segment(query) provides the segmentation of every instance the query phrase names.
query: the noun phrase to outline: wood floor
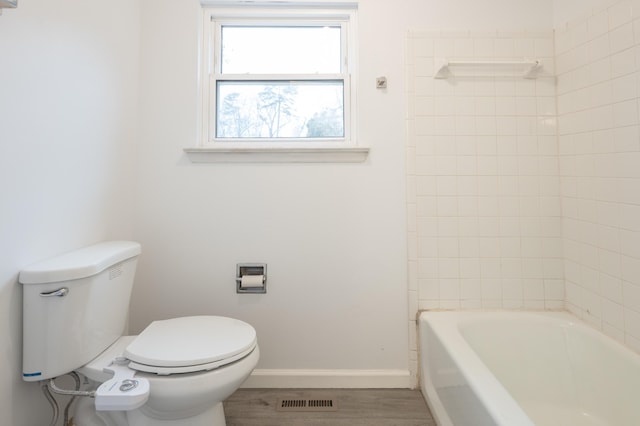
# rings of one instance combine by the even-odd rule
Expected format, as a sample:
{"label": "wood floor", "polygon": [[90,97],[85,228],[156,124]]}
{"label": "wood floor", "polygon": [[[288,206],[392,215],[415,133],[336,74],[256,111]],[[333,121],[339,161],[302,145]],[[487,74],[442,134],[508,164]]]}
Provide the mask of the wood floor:
{"label": "wood floor", "polygon": [[[437,426],[434,421],[419,390],[397,389],[240,389],[224,402],[227,426],[398,426]],[[277,399],[328,399],[333,397],[337,402],[338,411],[320,412],[288,412],[276,411]]]}

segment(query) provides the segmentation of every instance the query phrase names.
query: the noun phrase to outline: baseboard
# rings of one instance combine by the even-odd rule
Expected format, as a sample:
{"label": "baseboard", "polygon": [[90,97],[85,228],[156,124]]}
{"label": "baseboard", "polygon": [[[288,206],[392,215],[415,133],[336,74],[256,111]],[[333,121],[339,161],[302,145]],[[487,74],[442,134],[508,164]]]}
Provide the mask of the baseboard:
{"label": "baseboard", "polygon": [[408,370],[310,370],[288,369],[256,369],[244,383],[241,388],[413,388],[415,384]]}

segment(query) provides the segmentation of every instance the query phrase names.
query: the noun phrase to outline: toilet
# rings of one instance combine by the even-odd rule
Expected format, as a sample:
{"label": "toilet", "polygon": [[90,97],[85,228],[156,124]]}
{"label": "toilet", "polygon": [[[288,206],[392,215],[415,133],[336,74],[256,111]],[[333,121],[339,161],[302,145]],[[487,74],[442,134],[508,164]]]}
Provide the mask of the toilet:
{"label": "toilet", "polygon": [[140,245],[129,241],[109,241],[87,247],[29,266],[20,273],[19,280],[23,288],[23,379],[30,382],[48,380],[74,371],[85,378],[93,397],[82,397],[75,406],[74,421],[77,426],[148,426],[161,424],[168,426],[225,426],[225,420],[222,402],[242,384],[257,365],[259,354],[256,333],[252,326],[240,320],[218,316],[193,316],[154,321],[137,336],[125,336],[127,316]]}

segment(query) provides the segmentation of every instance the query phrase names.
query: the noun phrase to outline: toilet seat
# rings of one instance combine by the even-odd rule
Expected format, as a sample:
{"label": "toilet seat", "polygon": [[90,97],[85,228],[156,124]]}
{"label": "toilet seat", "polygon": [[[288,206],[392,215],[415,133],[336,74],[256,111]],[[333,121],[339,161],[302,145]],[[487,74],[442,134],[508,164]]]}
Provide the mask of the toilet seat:
{"label": "toilet seat", "polygon": [[162,375],[166,375],[184,373],[190,373],[206,371],[221,367],[243,358],[250,354],[254,350],[255,345],[244,352],[223,360],[209,363],[199,364],[191,366],[170,367],[154,366],[138,363],[131,360],[128,365],[129,368],[137,371]]}
{"label": "toilet seat", "polygon": [[243,358],[253,351],[257,343],[256,332],[250,325],[242,321],[231,318],[215,316],[191,316],[153,322],[126,347],[123,356],[130,360],[129,368],[139,371],[164,375],[182,373],[190,373],[215,369]]}

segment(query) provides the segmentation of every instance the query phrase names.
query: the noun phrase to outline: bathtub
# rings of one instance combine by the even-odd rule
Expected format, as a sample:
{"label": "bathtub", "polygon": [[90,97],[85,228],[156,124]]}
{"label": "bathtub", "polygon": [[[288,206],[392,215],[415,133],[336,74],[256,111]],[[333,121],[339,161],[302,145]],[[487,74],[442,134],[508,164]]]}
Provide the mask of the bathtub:
{"label": "bathtub", "polygon": [[500,312],[428,311],[420,314],[418,327],[422,392],[439,426],[596,426],[640,426],[640,356],[601,333],[590,328],[568,313],[556,312]]}

